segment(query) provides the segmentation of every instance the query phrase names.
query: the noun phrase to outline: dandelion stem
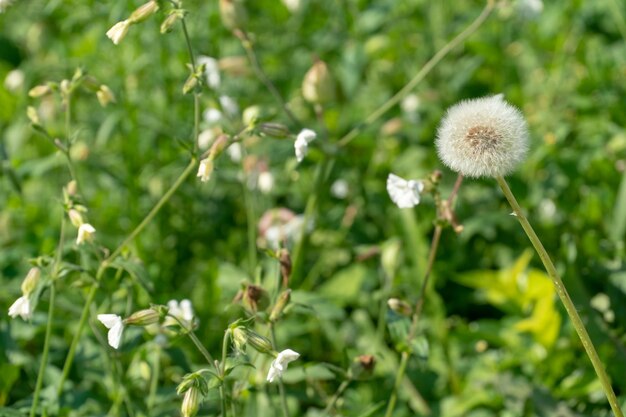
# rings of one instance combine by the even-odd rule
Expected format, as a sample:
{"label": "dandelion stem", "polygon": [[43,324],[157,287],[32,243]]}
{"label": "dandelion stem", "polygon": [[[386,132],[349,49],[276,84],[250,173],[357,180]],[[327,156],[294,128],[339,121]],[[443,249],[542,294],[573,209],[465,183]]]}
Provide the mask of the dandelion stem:
{"label": "dandelion stem", "polygon": [[404,87],[372,113],[360,124],[355,127],[342,138],[338,142],[340,146],[345,146],[353,140],[368,126],[377,120],[389,110],[398,103],[418,85],[425,77],[448,53],[461,44],[483,24],[492,11],[495,5],[495,0],[487,0],[487,3],[479,16],[464,30],[437,52],[420,70]]}
{"label": "dandelion stem", "polygon": [[[284,385],[282,379],[282,375],[280,375],[278,380],[279,390],[281,401],[282,412],[284,417],[289,417],[289,412],[288,407]],[[269,326],[270,326],[271,342],[272,340],[273,349],[276,350],[277,345],[274,324],[272,321]]]}
{"label": "dandelion stem", "polygon": [[196,160],[194,156],[183,172],[165,194],[161,198],[147,215],[112,253],[105,259],[101,263],[96,274],[95,283],[93,283],[88,293],[78,326],[74,334],[65,362],[57,391],[57,396],[61,395],[63,391],[63,386],[67,377],[73,361],[77,345],[89,315],[89,310],[94,299],[101,279],[109,265],[121,252],[125,246],[132,242],[137,235],[146,227],[182,184],[191,173],[196,165]]}
{"label": "dandelion stem", "polygon": [[502,176],[498,176],[496,179],[509,203],[513,209],[516,216],[540,258],[549,275],[552,279],[558,294],[570,318],[588,356],[599,378],[612,410],[616,417],[624,417],[624,416],[618,404],[617,399],[611,385],[610,380],[598,355],[591,339],[567,291],[565,286],[547,252],[522,210],[514,195],[510,189],[506,181]]}
{"label": "dandelion stem", "polygon": [[301,126],[302,124],[298,119],[291,111],[288,107],[285,101],[278,90],[264,71],[260,64],[260,63],[254,49],[252,42],[244,31],[238,30],[235,34],[240,40],[243,47],[244,48],[255,73],[259,79],[265,86],[282,108],[287,117],[296,125]]}

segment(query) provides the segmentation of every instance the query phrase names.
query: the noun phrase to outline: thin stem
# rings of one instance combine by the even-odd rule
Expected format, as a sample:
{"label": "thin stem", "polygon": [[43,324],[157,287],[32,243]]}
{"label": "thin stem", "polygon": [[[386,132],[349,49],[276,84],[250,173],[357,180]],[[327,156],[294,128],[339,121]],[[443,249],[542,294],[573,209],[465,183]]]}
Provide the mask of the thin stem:
{"label": "thin stem", "polygon": [[215,366],[215,363],[211,355],[208,351],[203,345],[193,331],[189,329],[186,329],[188,335],[196,347],[204,357],[205,359],[210,365]]}
{"label": "thin stem", "polygon": [[[198,140],[199,135],[200,109],[200,93],[196,88],[194,91],[194,129],[193,133],[194,153],[198,151],[199,147]],[[184,36],[189,55],[193,73],[197,72],[196,71],[196,61],[186,23],[185,18],[181,19]]]}
{"label": "thin stem", "polygon": [[437,225],[434,230],[427,264],[419,294],[412,317],[412,320],[407,339],[408,348],[402,352],[401,361],[396,376],[393,388],[385,415],[385,417],[390,417],[393,413],[397,399],[397,394],[403,379],[409,357],[410,345],[416,333],[418,323],[423,307],[424,301],[436,255],[438,250],[442,229],[442,225]]}
{"label": "thin stem", "polygon": [[30,417],[34,417],[37,409],[40,392],[42,387],[45,370],[47,366],[51,335],[52,331],[52,324],[54,319],[55,301],[55,296],[56,292],[55,285],[55,281],[53,280],[50,286],[50,296],[47,323],[42,357],[37,379],[33,400],[33,402],[30,413]]}
{"label": "thin stem", "polygon": [[420,70],[405,86],[376,110],[367,117],[364,122],[355,127],[338,142],[340,146],[345,146],[358,136],[364,129],[378,119],[399,102],[424,79],[427,74],[451,51],[462,43],[481,26],[493,10],[495,4],[495,0],[487,0],[487,4],[478,17],[469,26],[437,52]]}
{"label": "thin stem", "polygon": [[[284,417],[289,417],[289,412],[288,407],[284,385],[282,379],[282,375],[280,375],[278,380],[280,399],[281,397],[281,406]],[[273,349],[276,350],[277,345],[274,325],[273,321],[270,325],[271,342],[272,340]]]}
{"label": "thin stem", "polygon": [[184,17],[182,20],[181,18],[182,27],[186,45],[188,50],[192,67],[192,69],[195,73],[196,63],[195,58],[192,47],[190,37],[188,32],[186,22]]}
{"label": "thin stem", "polygon": [[227,329],[224,336],[222,346],[222,354],[221,367],[220,374],[222,379],[222,383],[219,388],[219,392],[221,401],[222,412],[222,416],[225,417],[227,416],[227,404],[225,392],[225,387],[226,381],[225,379],[226,361],[228,346],[229,337],[231,333],[231,329]]}
{"label": "thin stem", "polygon": [[327,406],[324,412],[324,414],[329,415],[334,407],[335,404],[340,397],[343,393],[348,387],[352,380],[350,377],[342,382],[333,396]]}
{"label": "thin stem", "polygon": [[77,329],[74,334],[65,362],[56,395],[61,396],[63,389],[63,385],[67,377],[73,361],[77,345],[89,315],[89,310],[93,301],[101,279],[110,262],[116,258],[121,252],[125,246],[129,244],[149,223],[191,173],[195,167],[197,161],[193,157],[189,164],[175,182],[134,230],[130,234],[107,258],[103,260],[97,272],[95,282],[90,289],[85,303]]}
{"label": "thin stem", "polygon": [[148,399],[147,402],[148,412],[152,413],[155,404],[156,396],[156,392],[158,387],[158,383],[160,372],[160,365],[161,347],[159,343],[155,343],[154,360],[152,367],[151,379]]}
{"label": "thin stem", "polygon": [[301,126],[302,124],[298,119],[291,111],[288,107],[285,101],[278,90],[264,71],[260,64],[260,63],[254,49],[252,42],[244,31],[237,31],[236,35],[240,40],[242,45],[245,50],[249,60],[255,73],[259,79],[265,86],[282,108],[282,109],[289,119],[296,125]]}
{"label": "thin stem", "polygon": [[548,274],[552,279],[558,294],[573,324],[586,352],[590,359],[606,395],[612,410],[616,417],[624,417],[614,392],[611,386],[610,380],[598,355],[591,339],[569,295],[563,282],[542,243],[524,214],[520,206],[504,178],[499,175],[496,179],[509,203],[513,209],[516,216],[544,265]]}

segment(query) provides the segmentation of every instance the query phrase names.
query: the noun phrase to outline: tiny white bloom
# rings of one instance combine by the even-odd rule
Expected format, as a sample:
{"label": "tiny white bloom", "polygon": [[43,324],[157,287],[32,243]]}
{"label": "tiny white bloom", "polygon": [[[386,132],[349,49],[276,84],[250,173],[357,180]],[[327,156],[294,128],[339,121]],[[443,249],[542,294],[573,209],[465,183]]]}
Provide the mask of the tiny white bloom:
{"label": "tiny white bloom", "polygon": [[417,112],[420,106],[420,101],[419,97],[415,94],[410,94],[405,97],[402,101],[400,106],[403,112],[408,113],[413,113]]}
{"label": "tiny white bloom", "polygon": [[232,117],[236,116],[239,112],[239,107],[235,100],[228,96],[224,95],[223,95],[219,97],[219,101],[221,106],[225,113],[231,117]]}
{"label": "tiny white bloom", "polygon": [[117,46],[126,35],[131,24],[130,20],[124,20],[117,23],[106,32],[106,36],[111,39],[112,42]]}
{"label": "tiny white bloom", "polygon": [[[194,318],[194,314],[192,305],[191,301],[187,299],[183,299],[180,303],[176,300],[170,300],[167,304],[169,309],[168,313],[176,318],[181,321],[186,325],[192,325]],[[169,323],[172,324],[178,324],[176,323]],[[166,325],[168,324],[166,321]]]}
{"label": "tiny white bloom", "polygon": [[331,186],[331,194],[335,197],[339,199],[345,199],[347,196],[349,191],[349,187],[347,181],[342,179],[337,179]]}
{"label": "tiny white bloom", "polygon": [[317,135],[313,130],[307,129],[303,129],[297,136],[296,140],[294,144],[295,154],[298,162],[302,161],[308,152],[308,144],[316,139]]}
{"label": "tiny white bloom", "polygon": [[220,86],[221,80],[218,60],[212,57],[204,56],[199,56],[198,59],[199,64],[205,64],[205,75],[207,84],[211,89],[216,89]]}
{"label": "tiny white bloom", "polygon": [[287,369],[289,363],[298,359],[300,354],[290,349],[286,349],[279,353],[277,357],[271,364],[267,377],[267,381],[271,383],[278,377],[280,378]]}
{"label": "tiny white bloom", "polygon": [[206,122],[211,125],[219,123],[222,120],[223,116],[221,111],[217,109],[213,108],[208,108],[210,109],[205,110],[203,114],[203,117]]}
{"label": "tiny white bloom", "polygon": [[108,342],[111,347],[118,349],[121,339],[124,328],[123,320],[120,316],[113,314],[99,314],[97,317],[100,322],[108,329]]}
{"label": "tiny white bloom", "polygon": [[200,181],[203,182],[207,182],[210,178],[211,174],[213,170],[213,161],[208,158],[204,158],[200,163],[197,175],[197,177],[200,177]]}
{"label": "tiny white bloom", "polygon": [[17,317],[18,315],[22,317],[22,319],[26,320],[30,318],[32,314],[30,307],[30,302],[28,296],[20,296],[10,307],[8,313],[9,316],[13,318]]}
{"label": "tiny white bloom", "polygon": [[204,150],[208,149],[217,136],[217,133],[215,129],[204,129],[206,130],[201,131],[199,135],[198,136],[198,145],[201,150]]}
{"label": "tiny white bloom", "polygon": [[5,79],[4,84],[7,90],[14,92],[21,89],[24,83],[24,74],[20,69],[11,70],[7,75]]}
{"label": "tiny white bloom", "polygon": [[274,183],[274,177],[270,171],[264,171],[259,174],[257,182],[259,190],[263,193],[267,194],[273,189]]}
{"label": "tiny white bloom", "polygon": [[78,236],[77,234],[76,244],[79,245],[91,239],[96,230],[91,224],[87,223],[82,223],[84,224],[81,224],[78,230]]}
{"label": "tiny white bloom", "polygon": [[235,142],[230,145],[226,150],[226,151],[230,158],[232,162],[237,163],[241,162],[242,156],[243,153],[241,144],[239,142]]}
{"label": "tiny white bloom", "polygon": [[390,173],[387,180],[387,190],[392,201],[400,208],[411,208],[420,203],[420,194],[424,188],[424,182],[417,180],[406,180],[400,177]]}

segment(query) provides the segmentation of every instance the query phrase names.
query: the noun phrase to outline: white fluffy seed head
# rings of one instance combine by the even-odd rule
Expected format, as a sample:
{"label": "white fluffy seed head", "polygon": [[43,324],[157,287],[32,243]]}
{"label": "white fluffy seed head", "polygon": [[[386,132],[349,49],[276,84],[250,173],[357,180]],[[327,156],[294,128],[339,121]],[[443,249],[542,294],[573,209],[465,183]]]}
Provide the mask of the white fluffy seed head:
{"label": "white fluffy seed head", "polygon": [[503,176],[513,171],[520,162],[525,158],[528,148],[528,130],[526,121],[518,109],[504,101],[503,96],[499,95],[463,101],[449,108],[438,129],[436,143],[437,151],[441,160],[454,171],[469,177],[492,177]]}

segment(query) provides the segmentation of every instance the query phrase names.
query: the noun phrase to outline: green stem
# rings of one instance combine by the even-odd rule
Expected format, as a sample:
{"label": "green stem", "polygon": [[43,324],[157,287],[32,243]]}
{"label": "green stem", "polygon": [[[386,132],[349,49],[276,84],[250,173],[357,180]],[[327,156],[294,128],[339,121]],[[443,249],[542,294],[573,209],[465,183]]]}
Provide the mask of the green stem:
{"label": "green stem", "polygon": [[78,326],[74,334],[65,362],[56,395],[60,396],[63,391],[63,385],[67,377],[73,361],[77,345],[89,315],[89,310],[93,301],[101,279],[110,262],[118,256],[126,245],[127,245],[145,228],[191,173],[195,167],[197,160],[193,157],[189,164],[183,172],[142,221],[130,234],[107,258],[103,260],[97,272],[95,282],[90,288],[81,316]]}
{"label": "green stem", "polygon": [[405,86],[381,106],[367,117],[364,122],[354,128],[339,141],[339,146],[345,146],[358,136],[367,126],[371,124],[383,115],[390,109],[398,103],[417,86],[434,67],[451,51],[462,43],[483,24],[492,11],[495,5],[495,0],[487,0],[487,4],[479,16],[463,31],[437,52],[420,70]]}
{"label": "green stem", "polygon": [[[278,380],[280,399],[281,397],[281,406],[284,417],[289,417],[289,413],[285,390],[281,375]],[[270,323],[270,327],[271,341],[275,351],[277,346],[275,332],[274,323]]]}
{"label": "green stem", "polygon": [[204,357],[207,362],[212,366],[215,366],[215,363],[211,355],[208,351],[202,344],[198,338],[192,330],[190,330],[186,329],[188,333],[187,333],[190,338],[196,347],[201,353]]}
{"label": "green stem", "polygon": [[352,381],[352,379],[348,378],[342,382],[335,393],[331,399],[324,412],[324,414],[329,415],[334,407],[335,404],[340,397],[347,388]]}
{"label": "green stem", "polygon": [[155,345],[156,347],[154,353],[154,361],[152,367],[151,380],[148,399],[147,402],[148,412],[152,413],[155,404],[156,396],[156,392],[158,387],[158,383],[160,372],[160,363],[161,347],[157,342]]}
{"label": "green stem", "polygon": [[30,413],[30,417],[34,417],[35,415],[42,386],[45,370],[48,362],[48,358],[50,343],[52,328],[52,324],[54,319],[55,299],[56,290],[55,289],[55,281],[53,280],[50,286],[50,296],[47,323],[42,357],[37,379],[33,400],[33,402]]}
{"label": "green stem", "polygon": [[222,346],[222,354],[221,367],[220,374],[222,379],[222,383],[219,388],[219,392],[221,401],[222,415],[223,417],[227,417],[227,404],[225,392],[226,378],[225,380],[226,361],[228,346],[229,337],[231,333],[231,329],[227,329],[224,336]]}
{"label": "green stem", "polygon": [[548,274],[552,279],[558,294],[570,318],[588,356],[599,378],[612,410],[616,417],[624,417],[623,413],[619,406],[608,376],[585,327],[568,293],[564,284],[541,241],[530,224],[504,178],[501,176],[495,178],[513,210],[522,227],[542,261]]}

